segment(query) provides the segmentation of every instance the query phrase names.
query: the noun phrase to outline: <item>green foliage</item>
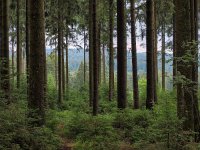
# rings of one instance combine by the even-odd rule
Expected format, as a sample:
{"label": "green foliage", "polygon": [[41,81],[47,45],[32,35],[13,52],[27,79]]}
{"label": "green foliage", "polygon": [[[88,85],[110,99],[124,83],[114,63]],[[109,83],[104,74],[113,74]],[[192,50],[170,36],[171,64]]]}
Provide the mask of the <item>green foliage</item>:
{"label": "green foliage", "polygon": [[117,133],[114,129],[112,125],[112,120],[113,120],[112,116],[108,115],[100,115],[97,117],[92,117],[88,115],[79,113],[76,113],[72,118],[67,127],[69,131],[65,134],[68,135],[68,138],[75,139],[77,142],[77,149],[84,149],[99,150],[106,149],[110,150],[112,149],[116,149],[118,141],[119,138]]}
{"label": "green foliage", "polygon": [[[0,106],[0,149],[6,150],[13,149],[17,150],[30,149],[56,149],[58,148],[60,144],[60,140],[58,136],[53,133],[53,131],[46,127],[42,127],[38,128],[29,126],[28,122],[29,122],[28,118],[27,117],[27,111],[26,102],[24,101],[25,97],[22,95],[26,95],[24,93],[22,94],[18,94],[15,101],[8,105],[1,103]],[[11,97],[13,97],[17,95],[16,93],[15,95],[11,95]]]}

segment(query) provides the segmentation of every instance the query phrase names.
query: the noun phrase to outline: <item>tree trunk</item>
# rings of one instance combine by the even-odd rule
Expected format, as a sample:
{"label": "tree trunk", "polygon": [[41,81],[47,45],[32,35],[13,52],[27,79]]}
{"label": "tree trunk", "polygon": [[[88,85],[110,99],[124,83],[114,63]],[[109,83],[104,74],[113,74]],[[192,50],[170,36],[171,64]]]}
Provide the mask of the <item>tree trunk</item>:
{"label": "tree trunk", "polygon": [[44,6],[44,0],[29,0],[29,4],[30,12],[29,16],[30,26],[30,71],[29,98],[29,104],[30,114],[34,119],[34,120],[31,125],[35,126],[34,125],[34,124],[39,126],[44,125],[45,121],[45,110],[46,84],[46,77],[44,76],[45,72],[45,65],[46,67],[45,60],[45,27]]}
{"label": "tree trunk", "polygon": [[155,3],[154,6],[154,50],[153,61],[154,59],[153,64],[154,62],[153,66],[153,70],[154,76],[153,74],[154,80],[154,103],[157,103],[158,99],[157,101],[158,97],[157,99],[157,93],[158,77],[158,63],[157,52],[158,54],[157,46],[158,48],[157,43],[158,38],[157,35],[157,1],[153,2]]}
{"label": "tree trunk", "polygon": [[163,23],[162,26],[162,90],[165,91],[165,60],[166,62],[165,53],[165,23]]}
{"label": "tree trunk", "polygon": [[1,45],[0,60],[1,64],[0,73],[1,73],[0,77],[1,89],[5,94],[3,95],[4,99],[5,97],[6,103],[10,103],[9,99],[10,91],[10,84],[9,63],[9,36],[8,31],[9,33],[8,15],[8,1],[6,0],[2,0],[0,1],[1,7],[1,21],[2,23],[0,24],[1,26]]}
{"label": "tree trunk", "polygon": [[137,56],[136,39],[136,30],[135,23],[136,25],[135,16],[135,0],[131,0],[131,35],[132,51],[132,68],[133,84],[133,88],[134,104],[134,109],[138,109],[139,107],[139,98],[138,83],[138,79],[137,62]]}
{"label": "tree trunk", "polygon": [[[191,54],[191,48],[185,45],[191,42],[191,33],[190,6],[190,0],[183,0],[185,1],[180,0],[176,0],[175,7],[176,13],[175,17],[176,23],[175,28],[176,26],[176,46],[177,58],[179,59],[187,55],[187,54]],[[179,118],[184,118],[184,129],[187,130],[194,130],[194,123],[193,104],[193,100],[191,86],[191,82],[190,84],[186,84],[183,82],[179,82],[177,86],[177,110]],[[192,67],[190,66],[192,62],[188,60],[187,61],[177,60],[177,71],[178,73],[186,78],[186,80],[191,80],[192,82]]]}
{"label": "tree trunk", "polygon": [[[61,43],[62,57],[62,61],[61,59],[62,63],[62,83],[63,97],[65,94],[65,82],[66,84],[65,79],[65,61],[64,56],[65,58],[64,51],[64,43],[63,28],[63,19],[61,19],[62,23],[62,26],[61,31],[62,29],[61,34]],[[62,16],[61,18],[63,18]],[[63,11],[62,12],[63,14]]]}
{"label": "tree trunk", "polygon": [[[194,116],[194,131],[197,133],[195,137],[195,141],[198,142],[200,141],[200,118],[199,113],[198,92],[198,46],[196,46],[196,47],[193,52],[193,53],[195,60],[193,63],[192,72],[192,80],[194,83],[193,94],[194,106],[193,104]],[[190,14],[194,14],[191,17],[191,19],[194,21],[191,21],[193,24],[191,29],[193,34],[191,39],[197,43],[198,43],[198,19],[199,21],[198,14],[198,5],[199,1],[198,0],[194,0],[193,4],[192,2],[190,3],[194,5],[192,6],[191,7],[192,13]]]}
{"label": "tree trunk", "polygon": [[67,30],[66,37],[66,97],[68,100],[69,96],[69,66],[68,53],[69,49],[68,51],[68,32]]}
{"label": "tree trunk", "polygon": [[17,88],[20,88],[20,83],[22,71],[22,52],[21,43],[20,28],[20,0],[17,0]]}
{"label": "tree trunk", "polygon": [[[177,73],[177,69],[176,54],[176,34],[175,19],[175,13],[176,13],[174,10],[173,17],[173,85],[174,89],[176,86],[175,82]],[[175,0],[173,0],[174,6],[175,4]]]}
{"label": "tree trunk", "polygon": [[117,0],[117,61],[118,65],[117,69],[118,73],[117,75],[118,85],[118,108],[122,109],[126,108],[127,102],[126,87],[127,89],[127,57],[126,40],[126,27],[125,10],[125,0]]}
{"label": "tree trunk", "polygon": [[29,53],[30,49],[29,51],[30,42],[29,44],[30,40],[29,37],[30,39],[29,30],[29,0],[26,0],[26,69],[27,83],[27,87],[29,83],[29,57],[30,53],[29,55],[30,51]]}
{"label": "tree trunk", "polygon": [[147,92],[146,107],[147,109],[151,109],[153,108],[154,98],[154,75],[153,63],[154,47],[154,29],[153,24],[154,20],[153,16],[154,2],[153,0],[147,0],[146,5],[147,23],[146,21],[147,27],[147,40],[146,38],[147,44]]}
{"label": "tree trunk", "polygon": [[98,52],[99,50],[98,54],[99,52],[98,57],[99,55],[98,60],[99,58],[98,63],[98,72],[99,78],[98,76],[99,86],[101,83],[101,64],[102,66],[101,59],[102,59],[101,56],[102,58],[101,51],[101,25],[99,22],[97,28],[98,28],[97,31],[98,29],[97,33],[98,39],[97,37],[98,43],[97,41],[98,45]]}
{"label": "tree trunk", "polygon": [[93,115],[96,116],[98,112],[98,80],[99,82],[98,78],[98,74],[99,76],[98,71],[99,71],[98,64],[99,66],[98,61],[99,57],[98,53],[97,36],[97,13],[96,9],[97,5],[97,1],[95,0],[92,1],[93,7],[93,11],[92,15],[93,25],[92,24],[93,30],[93,39],[92,37],[93,41],[93,85],[94,83],[93,88]]}
{"label": "tree trunk", "polygon": [[15,56],[14,52],[15,54],[14,49],[15,43],[14,42],[14,38],[13,36],[11,40],[12,42],[12,80],[13,86],[14,88],[15,75],[14,76],[15,72],[15,65],[14,60],[15,62],[14,58]]}
{"label": "tree trunk", "polygon": [[114,2],[113,0],[109,0],[109,100],[111,101],[113,99],[114,85],[114,56],[113,41],[113,35],[114,21],[113,14],[114,6]]}
{"label": "tree trunk", "polygon": [[103,60],[103,82],[105,86],[106,82],[106,62],[105,49],[105,45],[103,43],[103,49],[102,47],[103,52],[103,56],[101,57],[103,57],[102,62]]}
{"label": "tree trunk", "polygon": [[86,39],[85,28],[84,31],[84,86],[86,82],[86,47],[85,49],[86,43]]}
{"label": "tree trunk", "polygon": [[94,97],[93,92],[94,94],[93,90],[94,92],[93,86],[94,88],[93,84],[94,86],[93,79],[93,19],[92,15],[93,11],[93,0],[89,0],[89,97],[90,95],[89,101],[89,105],[92,106],[93,98]]}
{"label": "tree trunk", "polygon": [[58,0],[58,103],[59,107],[61,107],[63,100],[63,88],[62,83],[63,85],[62,80],[62,29],[61,29],[62,27],[61,22],[62,24],[61,17],[61,12],[62,0]]}
{"label": "tree trunk", "polygon": [[[55,82],[56,86],[55,84],[56,89],[58,89],[58,68],[57,70],[58,67],[58,63],[57,65],[58,61],[57,49],[57,45],[55,43]],[[56,41],[55,40],[55,42],[56,42]]]}

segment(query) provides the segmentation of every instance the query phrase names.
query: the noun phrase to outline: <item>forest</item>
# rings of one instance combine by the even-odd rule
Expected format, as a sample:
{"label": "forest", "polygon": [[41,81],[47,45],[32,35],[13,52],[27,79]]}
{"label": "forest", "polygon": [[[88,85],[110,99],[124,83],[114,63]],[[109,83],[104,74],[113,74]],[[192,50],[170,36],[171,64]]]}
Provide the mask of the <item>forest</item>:
{"label": "forest", "polygon": [[0,0],[0,150],[200,150],[200,108],[199,59],[200,0],[195,0]]}

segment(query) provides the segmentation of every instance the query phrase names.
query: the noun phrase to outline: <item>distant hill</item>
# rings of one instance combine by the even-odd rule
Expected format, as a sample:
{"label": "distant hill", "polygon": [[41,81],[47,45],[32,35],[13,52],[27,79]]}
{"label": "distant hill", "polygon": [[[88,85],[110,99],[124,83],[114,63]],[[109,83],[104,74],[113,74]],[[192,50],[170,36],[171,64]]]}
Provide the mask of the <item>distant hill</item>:
{"label": "distant hill", "polygon": [[[69,49],[69,64],[70,70],[75,71],[79,68],[79,66],[84,59],[84,55],[83,50]],[[146,53],[144,52],[142,53],[137,53],[138,61],[138,69],[139,73],[145,73],[146,71]],[[132,71],[131,54],[129,51],[127,54],[127,71],[130,72]],[[166,63],[166,72],[172,72],[172,62],[168,62],[170,63]],[[160,71],[161,69],[161,57],[158,53],[158,65]],[[167,62],[171,58],[170,54],[166,54],[166,58]],[[86,56],[86,60],[88,64],[89,59],[89,55],[87,51]],[[108,65],[109,58],[108,53],[106,53],[106,61]],[[52,50],[51,49],[47,49],[47,54],[50,54]],[[117,70],[117,66],[116,59],[115,60],[115,70]]]}

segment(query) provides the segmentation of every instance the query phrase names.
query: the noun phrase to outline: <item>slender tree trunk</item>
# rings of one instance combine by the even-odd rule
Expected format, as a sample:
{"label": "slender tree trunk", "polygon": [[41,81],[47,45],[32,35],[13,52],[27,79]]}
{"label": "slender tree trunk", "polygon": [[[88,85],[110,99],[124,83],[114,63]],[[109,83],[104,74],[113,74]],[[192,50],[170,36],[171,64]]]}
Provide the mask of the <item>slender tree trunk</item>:
{"label": "slender tree trunk", "polygon": [[14,38],[13,36],[11,42],[12,40],[12,77],[13,81],[12,79],[13,85],[14,88],[15,74],[14,76],[15,72],[14,74],[15,70],[15,68],[14,64],[15,66],[14,60],[15,62],[14,58],[15,56],[14,52],[15,54],[14,49],[15,43],[14,42]]}
{"label": "slender tree trunk", "polygon": [[166,62],[165,53],[165,23],[163,23],[162,26],[162,90],[165,91],[165,81],[166,83],[165,78],[165,60]]}
{"label": "slender tree trunk", "polygon": [[93,41],[93,84],[94,82],[93,89],[94,90],[93,97],[93,115],[96,116],[98,112],[98,80],[99,82],[98,77],[98,55],[99,57],[98,53],[97,36],[97,10],[96,12],[97,5],[97,1],[95,0],[92,1],[93,7],[93,11],[92,15],[93,25],[92,24],[93,30],[93,39],[92,37]]}
{"label": "slender tree trunk", "polygon": [[147,23],[147,40],[146,38],[147,44],[147,92],[146,107],[147,109],[151,109],[153,108],[154,98],[154,85],[153,66],[153,57],[154,53],[153,48],[154,50],[154,29],[153,24],[154,20],[153,16],[154,2],[153,0],[147,0],[146,5]]}
{"label": "slender tree trunk", "polygon": [[28,42],[30,42],[29,27],[29,0],[26,0],[26,67],[27,81],[27,86],[29,83],[29,59],[30,53],[29,55],[30,51],[29,53],[30,49],[29,50],[30,43]]}
{"label": "slender tree trunk", "polygon": [[158,54],[157,46],[158,48],[157,43],[158,38],[157,35],[157,1],[154,1],[155,5],[154,3],[154,53],[153,58],[154,56],[153,61],[154,59],[153,64],[154,62],[153,66],[153,70],[154,76],[153,74],[154,80],[154,103],[157,103],[158,100],[157,95],[158,77],[158,63],[157,52]]}
{"label": "slender tree trunk", "polygon": [[114,2],[113,0],[109,0],[109,100],[111,101],[113,99],[114,85],[114,56],[113,41],[113,35],[114,21],[113,16],[114,18],[113,14],[114,6]]}
{"label": "slender tree trunk", "polygon": [[86,43],[86,39],[85,28],[84,31],[84,86],[86,82],[86,47],[85,49]]}
{"label": "slender tree trunk", "polygon": [[8,15],[8,1],[6,0],[1,0],[0,3],[2,9],[1,10],[1,21],[2,23],[0,24],[2,28],[1,33],[1,51],[0,58],[1,66],[0,70],[1,68],[0,73],[1,73],[0,77],[1,89],[5,94],[3,95],[4,99],[5,97],[6,103],[10,103],[9,99],[10,89],[10,84],[9,63],[9,36],[8,31],[9,33]]}
{"label": "slender tree trunk", "polygon": [[92,15],[93,11],[93,0],[89,0],[89,16],[90,14],[89,19],[89,96],[90,96],[89,100],[90,98],[89,103],[91,107],[92,105],[94,95],[92,94],[94,93],[93,90],[94,92],[93,86],[94,88],[93,84],[94,86],[93,79],[93,19]]}
{"label": "slender tree trunk", "polygon": [[54,65],[55,69],[55,79],[56,83],[55,81],[56,86],[55,84],[56,89],[58,89],[58,63],[57,65],[58,61],[58,57],[57,46],[56,39],[55,41],[55,47],[54,51],[55,55],[55,62],[54,63],[55,67]]}
{"label": "slender tree trunk", "polygon": [[134,108],[137,109],[139,108],[139,98],[138,83],[138,79],[137,62],[137,57],[136,40],[136,30],[135,23],[136,25],[135,16],[135,0],[131,0],[131,35],[132,51],[132,67],[133,83],[133,88],[134,104]]}
{"label": "slender tree trunk", "polygon": [[118,73],[117,75],[118,85],[118,108],[122,109],[126,108],[127,102],[126,87],[127,89],[127,57],[126,40],[126,27],[125,10],[125,0],[117,0],[117,61],[118,65],[117,69]]}
{"label": "slender tree trunk", "polygon": [[61,17],[61,12],[62,0],[58,0],[58,103],[59,107],[61,107],[63,100],[63,93],[62,78],[62,29],[61,29],[62,27],[61,22],[62,24]]}
{"label": "slender tree trunk", "polygon": [[61,34],[61,45],[62,55],[61,53],[62,57],[62,61],[61,59],[62,63],[62,85],[63,95],[65,95],[65,82],[66,84],[65,79],[65,63],[64,59],[65,61],[64,56],[65,58],[64,51],[64,44],[63,29],[63,18],[62,21],[62,26],[61,31],[62,29]]}
{"label": "slender tree trunk", "polygon": [[21,44],[20,29],[20,0],[17,0],[17,88],[20,88],[20,83],[22,71],[22,51]]}
{"label": "slender tree trunk", "polygon": [[[191,34],[190,5],[190,0],[183,0],[185,1],[180,0],[176,0],[175,7],[176,13],[175,17],[176,23],[175,28],[176,26],[176,46],[177,58],[181,60],[177,60],[177,72],[178,72],[188,80],[192,80],[192,68],[190,65],[193,63],[190,61],[183,61],[180,59],[189,53],[191,53],[191,51],[189,47],[182,44],[188,44],[188,42],[191,42]],[[184,130],[194,130],[194,118],[193,103],[193,99],[191,87],[191,84],[186,84],[183,82],[179,82],[177,85],[177,110],[179,118],[184,118]]]}
{"label": "slender tree trunk", "polygon": [[[194,106],[193,104],[194,116],[194,131],[197,133],[195,137],[195,141],[198,142],[200,141],[200,120],[199,111],[198,94],[198,45],[197,45],[193,52],[193,53],[195,60],[193,63],[192,72],[192,80],[194,83],[193,94]],[[198,20],[199,22],[198,13],[198,5],[199,1],[198,0],[194,0],[194,2],[191,2],[191,8],[192,12],[191,19],[194,20],[190,22],[193,24],[191,29],[193,34],[192,35],[192,40],[198,43]]]}
{"label": "slender tree trunk", "polygon": [[102,58],[103,62],[103,82],[105,86],[106,83],[106,60],[105,56],[106,58],[105,53],[105,45],[103,43],[103,50],[102,48],[103,52],[103,60]]}
{"label": "slender tree trunk", "polygon": [[69,66],[68,53],[69,49],[68,51],[68,32],[67,30],[66,37],[66,97],[68,100],[69,94]]}
{"label": "slender tree trunk", "polygon": [[[173,85],[174,89],[176,86],[175,82],[177,73],[177,69],[176,54],[176,32],[175,21],[176,23],[175,18],[175,13],[176,13],[174,10],[173,19]],[[175,0],[173,0],[174,6],[175,4]]]}
{"label": "slender tree trunk", "polygon": [[99,68],[98,73],[99,77],[98,78],[99,84],[101,84],[101,65],[102,65],[101,61],[102,63],[101,58],[102,60],[101,56],[102,58],[101,51],[101,25],[99,22],[97,27],[98,29],[96,30],[98,30],[97,34],[98,36],[97,41],[98,39],[98,50],[99,50],[98,54],[99,52],[98,57],[99,55],[98,60],[99,58],[98,63],[98,70]]}
{"label": "slender tree trunk", "polygon": [[47,62],[45,60],[45,27],[44,6],[44,0],[29,0],[29,4],[30,12],[29,16],[30,26],[30,75],[29,94],[29,105],[30,113],[31,117],[37,119],[33,121],[31,125],[35,125],[34,124],[39,126],[44,125],[45,121],[45,111],[46,85],[46,79],[44,75],[46,70],[45,68],[46,64],[43,63]]}

